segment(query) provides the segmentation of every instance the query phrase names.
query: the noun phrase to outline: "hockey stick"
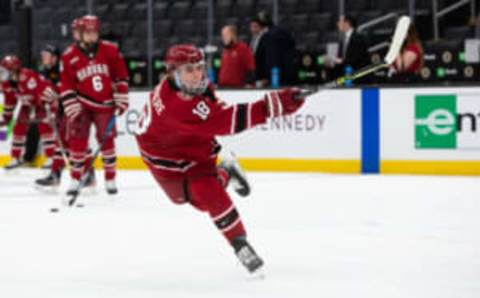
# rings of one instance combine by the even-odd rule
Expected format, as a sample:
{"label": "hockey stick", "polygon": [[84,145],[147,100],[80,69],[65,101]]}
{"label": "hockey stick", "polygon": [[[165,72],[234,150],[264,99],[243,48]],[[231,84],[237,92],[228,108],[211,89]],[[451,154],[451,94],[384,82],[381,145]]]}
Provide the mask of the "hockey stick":
{"label": "hockey stick", "polygon": [[47,119],[51,119],[51,120],[47,122],[49,123],[53,130],[57,140],[60,146],[60,149],[62,157],[66,165],[70,166],[70,162],[68,158],[66,149],[65,145],[62,140],[57,126],[51,112],[50,106],[46,105],[45,106],[45,107],[47,115]]}
{"label": "hockey stick", "polygon": [[362,68],[349,75],[342,76],[330,82],[312,89],[303,90],[297,98],[303,98],[324,90],[336,88],[345,85],[345,81],[352,81],[364,77],[381,69],[389,67],[395,60],[399,54],[409,29],[411,21],[408,16],[401,16],[397,22],[390,47],[383,61],[381,62],[369,65]]}
{"label": "hockey stick", "polygon": [[[109,135],[113,129],[114,125],[115,127],[116,114],[113,114],[113,115],[109,121],[102,137],[102,139],[99,145],[92,158],[87,166],[84,173],[88,173],[91,169],[96,159],[99,155]],[[87,179],[88,175],[83,175],[78,186],[74,193],[71,197],[67,202],[67,206],[72,207],[76,202],[80,193],[81,188],[83,187]]]}

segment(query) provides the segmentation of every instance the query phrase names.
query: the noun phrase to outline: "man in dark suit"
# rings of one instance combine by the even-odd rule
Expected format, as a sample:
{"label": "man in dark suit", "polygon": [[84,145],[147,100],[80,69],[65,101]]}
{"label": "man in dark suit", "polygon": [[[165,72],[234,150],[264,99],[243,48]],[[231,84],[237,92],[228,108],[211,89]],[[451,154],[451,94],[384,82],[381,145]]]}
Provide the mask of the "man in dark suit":
{"label": "man in dark suit", "polygon": [[260,12],[250,23],[250,29],[252,36],[250,46],[255,55],[256,69],[256,83],[257,87],[263,87],[271,85],[271,72],[274,67],[279,69],[280,86],[295,84],[295,72],[294,67],[295,51],[295,41],[289,32],[282,28],[274,25],[269,15],[265,12]]}
{"label": "man in dark suit", "polygon": [[364,37],[360,34],[356,32],[355,28],[356,24],[354,19],[350,16],[341,16],[337,22],[337,27],[340,34],[339,56],[335,60],[336,75],[341,75],[345,74],[345,67],[350,66],[355,71],[369,64],[369,56],[366,42]]}

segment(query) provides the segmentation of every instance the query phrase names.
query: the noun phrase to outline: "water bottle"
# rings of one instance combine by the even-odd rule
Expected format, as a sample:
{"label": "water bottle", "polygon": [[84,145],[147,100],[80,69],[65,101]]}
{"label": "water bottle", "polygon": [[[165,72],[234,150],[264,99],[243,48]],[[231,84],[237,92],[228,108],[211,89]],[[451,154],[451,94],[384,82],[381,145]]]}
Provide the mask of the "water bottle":
{"label": "water bottle", "polygon": [[280,71],[278,67],[273,67],[271,70],[271,87],[274,88],[279,88],[280,86]]}
{"label": "water bottle", "polygon": [[348,78],[353,72],[353,70],[351,66],[347,65],[345,68],[345,75],[347,79],[345,81],[344,86],[347,87],[351,87],[352,85],[352,81],[349,79]]}
{"label": "water bottle", "polygon": [[216,81],[216,77],[214,68],[212,67],[213,68],[208,68],[207,75],[209,80],[213,85]]}

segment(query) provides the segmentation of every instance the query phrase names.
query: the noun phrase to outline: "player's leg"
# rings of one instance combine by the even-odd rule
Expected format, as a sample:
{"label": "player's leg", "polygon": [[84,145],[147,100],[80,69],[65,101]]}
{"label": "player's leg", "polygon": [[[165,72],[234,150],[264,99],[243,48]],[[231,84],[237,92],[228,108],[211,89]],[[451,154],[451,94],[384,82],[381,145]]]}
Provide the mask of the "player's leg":
{"label": "player's leg", "polygon": [[50,159],[53,158],[55,151],[55,139],[54,132],[52,128],[49,124],[43,123],[38,123],[38,128],[40,135],[42,146],[44,153],[45,156]]}
{"label": "player's leg", "polygon": [[90,127],[92,122],[92,115],[90,111],[86,109],[83,109],[80,115],[75,118],[74,120],[67,123],[67,134],[69,147],[71,168],[71,183],[67,191],[67,195],[74,195],[79,189],[80,181],[84,171],[86,156],[87,158],[87,148],[88,144]]}
{"label": "player's leg", "polygon": [[[119,193],[115,183],[116,173],[116,157],[115,144],[114,140],[116,135],[116,128],[114,127],[112,131],[107,135],[105,141],[101,150],[104,172],[105,172],[105,184],[106,190],[108,194],[114,194]],[[99,145],[104,137],[104,134],[109,122],[113,115],[113,112],[102,113],[94,113],[94,121],[96,128],[97,133],[96,136]]]}
{"label": "player's leg", "polygon": [[58,114],[57,119],[57,131],[58,135],[55,136],[54,151],[52,159],[52,163],[50,173],[46,177],[38,179],[34,182],[37,188],[41,189],[59,186],[62,172],[66,165],[65,163],[65,159],[68,155],[68,152],[63,152],[63,150],[67,151],[68,146],[66,138],[66,121],[65,117]]}
{"label": "player's leg", "polygon": [[26,139],[29,125],[28,122],[28,108],[22,107],[19,113],[13,129],[12,141],[11,154],[12,159],[10,163],[5,166],[5,170],[11,170],[22,166],[24,162],[22,157],[23,157],[25,151]]}
{"label": "player's leg", "polygon": [[245,229],[240,216],[235,206],[227,192],[225,190],[218,176],[212,175],[206,175],[202,176],[192,177],[188,179],[188,194],[191,204],[201,210],[206,209],[215,225],[232,246],[236,255],[249,272],[255,272],[263,265],[263,261],[248,242]]}
{"label": "player's leg", "polygon": [[250,272],[254,272],[264,264],[262,260],[247,241],[246,236],[246,232],[237,210],[226,192],[219,176],[215,174],[215,169],[213,164],[210,169],[204,172],[211,174],[199,175],[195,177],[183,177],[167,178],[163,176],[161,171],[146,163],[152,175],[172,202],[179,204],[191,203],[197,210],[208,212],[216,226],[232,246],[237,256],[242,263]]}

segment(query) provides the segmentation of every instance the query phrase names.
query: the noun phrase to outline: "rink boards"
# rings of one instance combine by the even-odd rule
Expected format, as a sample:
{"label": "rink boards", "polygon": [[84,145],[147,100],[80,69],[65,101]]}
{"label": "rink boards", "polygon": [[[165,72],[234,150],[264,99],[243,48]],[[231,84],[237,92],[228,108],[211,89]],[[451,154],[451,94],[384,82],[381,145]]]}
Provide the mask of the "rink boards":
{"label": "rink boards", "polygon": [[[298,114],[272,121],[236,136],[218,138],[225,149],[232,150],[246,169],[262,171],[289,171],[347,173],[379,173],[456,174],[480,174],[480,137],[478,131],[480,127],[480,88],[371,88],[331,90],[311,96]],[[145,167],[140,159],[133,135],[138,117],[148,96],[148,92],[132,92],[130,110],[117,121],[118,131],[117,146],[119,168],[136,169]],[[224,90],[218,92],[218,96],[228,103],[247,102],[261,98],[267,91],[252,90],[244,91]],[[4,140],[8,133],[5,129],[0,129],[0,163],[6,162],[11,138]]]}

